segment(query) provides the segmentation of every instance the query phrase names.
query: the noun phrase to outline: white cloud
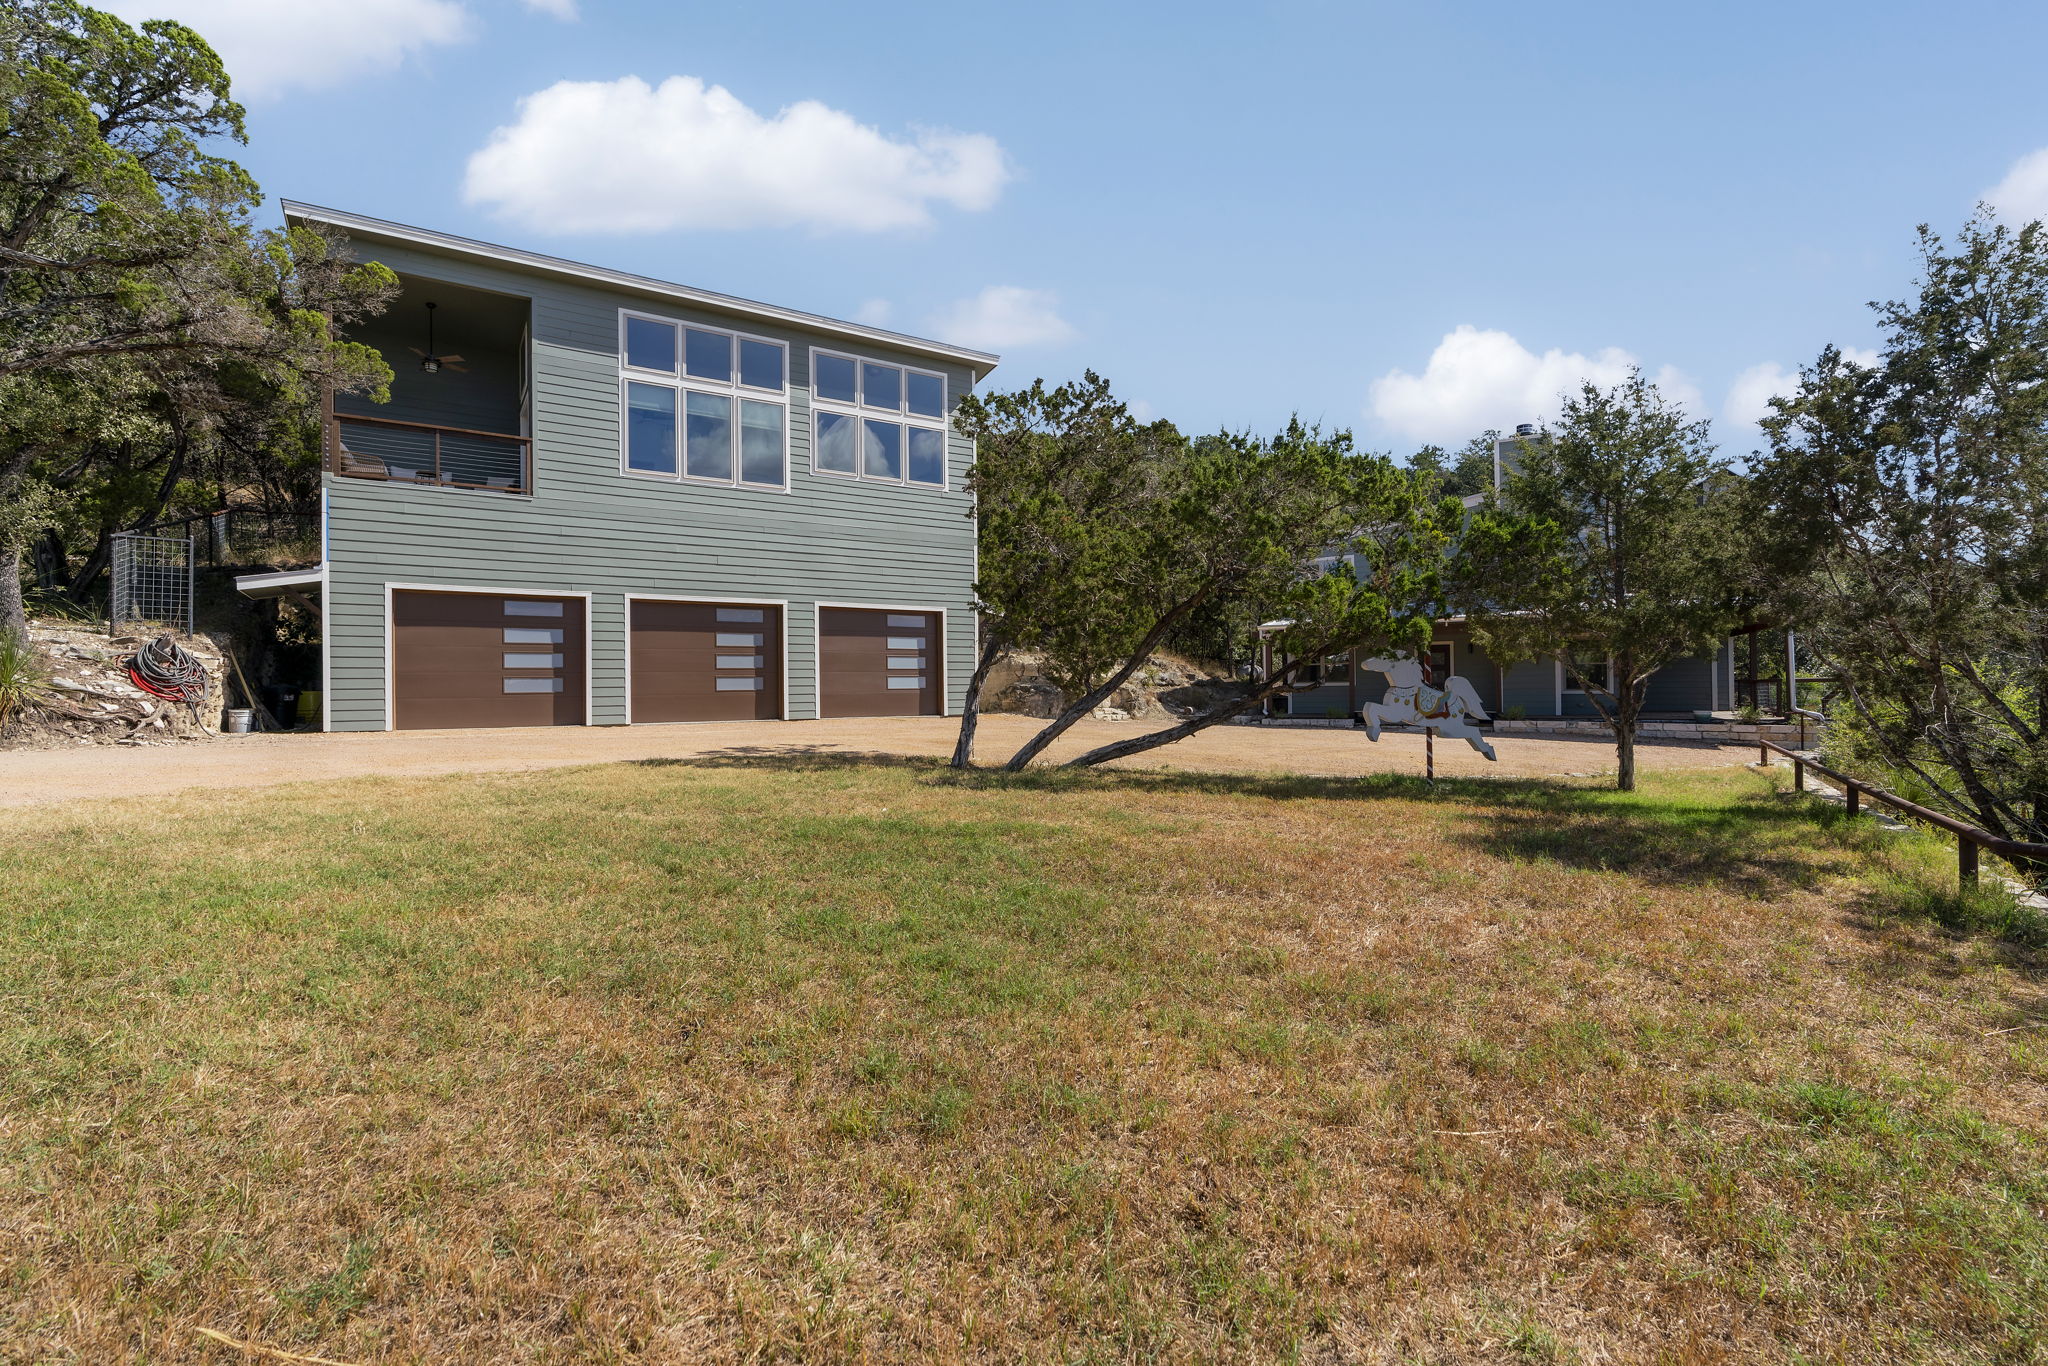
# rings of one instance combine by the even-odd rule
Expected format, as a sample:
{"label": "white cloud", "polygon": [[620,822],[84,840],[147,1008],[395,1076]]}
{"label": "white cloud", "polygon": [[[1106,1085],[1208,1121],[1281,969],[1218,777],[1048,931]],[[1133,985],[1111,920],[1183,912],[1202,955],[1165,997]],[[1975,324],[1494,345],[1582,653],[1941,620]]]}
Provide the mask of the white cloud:
{"label": "white cloud", "polygon": [[1057,299],[1051,292],[1008,285],[990,285],[973,297],[955,302],[932,316],[928,325],[935,337],[965,346],[992,351],[1019,348],[1056,346],[1075,339],[1077,332],[1059,315]]}
{"label": "white cloud", "polygon": [[[1790,397],[1797,391],[1800,381],[1799,372],[1772,361],[1751,366],[1740,373],[1732,383],[1721,410],[1721,420],[1731,426],[1738,427],[1757,424],[1771,412],[1769,401],[1772,397]],[[1876,350],[1843,345],[1839,350],[1844,359],[1867,368],[1875,367],[1880,358]]]}
{"label": "white cloud", "polygon": [[1001,147],[987,135],[919,129],[912,140],[895,139],[817,101],[802,101],[764,118],[725,89],[688,76],[672,76],[655,88],[632,75],[608,82],[561,82],[522,99],[515,123],[498,128],[468,162],[465,198],[534,231],[567,233],[804,227],[816,230],[882,231],[924,226],[935,202],[978,211],[992,206],[1011,174]]}
{"label": "white cloud", "polygon": [[2048,147],[2027,154],[2014,163],[2002,181],[1982,195],[2007,221],[2017,223],[2048,218]]}
{"label": "white cloud", "polygon": [[1777,362],[1763,362],[1745,369],[1734,379],[1722,408],[1722,421],[1733,427],[1753,426],[1770,414],[1769,400],[1775,396],[1789,396],[1796,392],[1799,382],[1797,370],[1789,371]]}
{"label": "white cloud", "polygon": [[[1420,376],[1397,368],[1371,382],[1369,408],[1372,416],[1395,433],[1418,440],[1448,444],[1460,443],[1488,429],[1507,430],[1519,422],[1548,420],[1559,412],[1559,397],[1587,380],[1604,387],[1619,383],[1641,362],[1622,348],[1608,347],[1590,355],[1553,348],[1538,356],[1506,332],[1461,325],[1440,340]],[[1699,390],[1685,375],[1666,365],[1651,377],[1666,398],[1697,412],[1701,406]]]}
{"label": "white cloud", "polygon": [[869,326],[882,327],[888,324],[893,314],[893,306],[889,300],[882,298],[872,298],[863,302],[853,315],[853,320]]}
{"label": "white cloud", "polygon": [[525,0],[529,9],[566,21],[572,21],[579,18],[577,0]]}
{"label": "white cloud", "polygon": [[412,56],[434,46],[462,42],[474,34],[473,17],[458,0],[102,0],[116,15],[134,24],[149,18],[176,19],[198,32],[221,55],[238,98],[274,97],[289,88],[326,88],[395,69]]}

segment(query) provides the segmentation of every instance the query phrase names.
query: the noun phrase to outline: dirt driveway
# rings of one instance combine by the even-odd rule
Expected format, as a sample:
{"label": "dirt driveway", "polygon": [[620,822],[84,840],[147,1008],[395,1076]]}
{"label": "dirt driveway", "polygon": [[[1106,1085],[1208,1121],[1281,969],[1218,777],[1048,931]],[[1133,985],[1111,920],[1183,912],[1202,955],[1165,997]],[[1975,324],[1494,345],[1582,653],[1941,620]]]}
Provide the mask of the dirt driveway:
{"label": "dirt driveway", "polygon": [[[0,753],[0,807],[155,794],[197,787],[233,788],[346,778],[521,770],[654,758],[785,756],[822,753],[938,756],[950,753],[958,722],[941,718],[872,719],[590,728],[255,735],[177,746],[125,748],[101,747]],[[1131,766],[1222,772],[1279,772],[1336,776],[1422,771],[1422,737],[1390,733],[1375,745],[1353,730],[1222,726],[1128,762]],[[1458,775],[1539,776],[1599,773],[1613,768],[1612,746],[1602,741],[1512,736],[1495,740],[1501,761],[1489,764],[1462,744],[1437,744],[1439,772]],[[1642,748],[1639,763],[1646,770],[1740,764],[1750,753],[1742,747],[1655,745]],[[1005,759],[1038,723],[1017,716],[984,718],[977,756],[986,763]],[[1055,760],[1142,729],[1139,723],[1088,722],[1076,726],[1050,753]]]}

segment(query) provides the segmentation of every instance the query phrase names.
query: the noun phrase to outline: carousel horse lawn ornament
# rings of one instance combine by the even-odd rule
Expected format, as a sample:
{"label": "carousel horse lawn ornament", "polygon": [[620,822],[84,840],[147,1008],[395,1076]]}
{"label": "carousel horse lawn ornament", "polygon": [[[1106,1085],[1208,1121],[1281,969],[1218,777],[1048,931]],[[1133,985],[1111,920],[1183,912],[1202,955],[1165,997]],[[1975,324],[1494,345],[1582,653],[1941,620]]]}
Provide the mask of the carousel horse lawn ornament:
{"label": "carousel horse lawn ornament", "polygon": [[1382,724],[1417,724],[1450,737],[1466,740],[1474,750],[1495,762],[1498,755],[1473,722],[1488,720],[1488,713],[1469,681],[1455,674],[1445,678],[1441,689],[1425,685],[1422,662],[1403,655],[1392,658],[1371,658],[1363,661],[1362,668],[1384,674],[1390,685],[1381,702],[1365,704],[1358,716],[1366,727],[1369,740],[1378,741]]}

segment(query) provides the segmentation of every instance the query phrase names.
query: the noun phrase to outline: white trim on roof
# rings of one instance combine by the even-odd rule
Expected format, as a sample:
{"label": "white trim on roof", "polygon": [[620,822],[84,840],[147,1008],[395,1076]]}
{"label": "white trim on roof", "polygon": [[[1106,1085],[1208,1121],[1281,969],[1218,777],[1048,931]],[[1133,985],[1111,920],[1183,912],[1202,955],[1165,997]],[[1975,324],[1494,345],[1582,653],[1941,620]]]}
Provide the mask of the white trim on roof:
{"label": "white trim on roof", "polygon": [[624,272],[296,201],[285,200],[280,202],[285,217],[321,223],[359,234],[517,265],[542,273],[584,279],[752,317],[770,320],[968,365],[979,381],[999,363],[998,355]]}
{"label": "white trim on roof", "polygon": [[236,589],[245,595],[254,598],[278,597],[286,590],[295,588],[320,587],[325,583],[325,564],[311,568],[269,572],[239,576],[234,580]]}

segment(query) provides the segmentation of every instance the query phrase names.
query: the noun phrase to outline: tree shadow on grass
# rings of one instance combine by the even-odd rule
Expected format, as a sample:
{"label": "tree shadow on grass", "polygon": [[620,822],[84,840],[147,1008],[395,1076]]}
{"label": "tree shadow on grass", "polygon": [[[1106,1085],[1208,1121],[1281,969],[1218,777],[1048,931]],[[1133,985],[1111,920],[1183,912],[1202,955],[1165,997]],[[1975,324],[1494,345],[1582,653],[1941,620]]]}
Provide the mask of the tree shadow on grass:
{"label": "tree shadow on grass", "polygon": [[1885,868],[1877,853],[1894,836],[1787,792],[1748,792],[1707,799],[1649,791],[1632,793],[1545,778],[1450,777],[1436,781],[1392,773],[1346,776],[1232,774],[1176,770],[1031,768],[1016,774],[993,768],[953,769],[944,759],[808,745],[737,746],[692,757],[630,761],[648,767],[773,769],[788,772],[899,770],[933,787],[1060,794],[1118,792],[1246,797],[1281,802],[1412,802],[1457,810],[1451,839],[1489,857],[1619,873],[1659,886],[1721,887],[1751,897],[1768,897],[1839,875],[1861,877],[1850,911],[1867,933],[1882,935],[1887,924],[1904,921],[1936,926],[1954,939],[1992,940],[2015,969],[2037,976],[2048,957],[2048,919],[1992,889],[1966,895]]}
{"label": "tree shadow on grass", "polygon": [[[2022,903],[2000,884],[1988,883],[1972,889],[1938,885],[1912,877],[1879,873],[1856,892],[1850,903],[1850,924],[1880,946],[1897,949],[1901,925],[1931,932],[1950,947],[1990,946],[1998,964],[2034,982],[2048,976],[2048,915]],[[1955,976],[1971,969],[1959,961],[1950,968]]]}
{"label": "tree shadow on grass", "polygon": [[939,759],[798,746],[741,746],[689,758],[636,761],[653,766],[774,768],[789,771],[895,769],[913,774],[925,785],[958,789],[1062,794],[1112,792],[1242,797],[1280,802],[1372,803],[1403,800],[1458,810],[1451,838],[1492,857],[1616,872],[1661,885],[1718,885],[1750,895],[1768,895],[1848,867],[1852,851],[1813,841],[1814,823],[1794,808],[1762,799],[1725,802],[1622,793],[1547,779],[1460,777],[1430,782],[1404,774],[1378,774],[1353,777],[1235,774],[1175,770],[1031,768],[1017,774],[995,769],[955,770]]}
{"label": "tree shadow on grass", "polygon": [[929,767],[938,761],[879,751],[850,750],[834,745],[781,744],[777,745],[738,745],[684,757],[654,757],[621,761],[630,766],[653,768],[757,768],[796,771],[831,769]]}

